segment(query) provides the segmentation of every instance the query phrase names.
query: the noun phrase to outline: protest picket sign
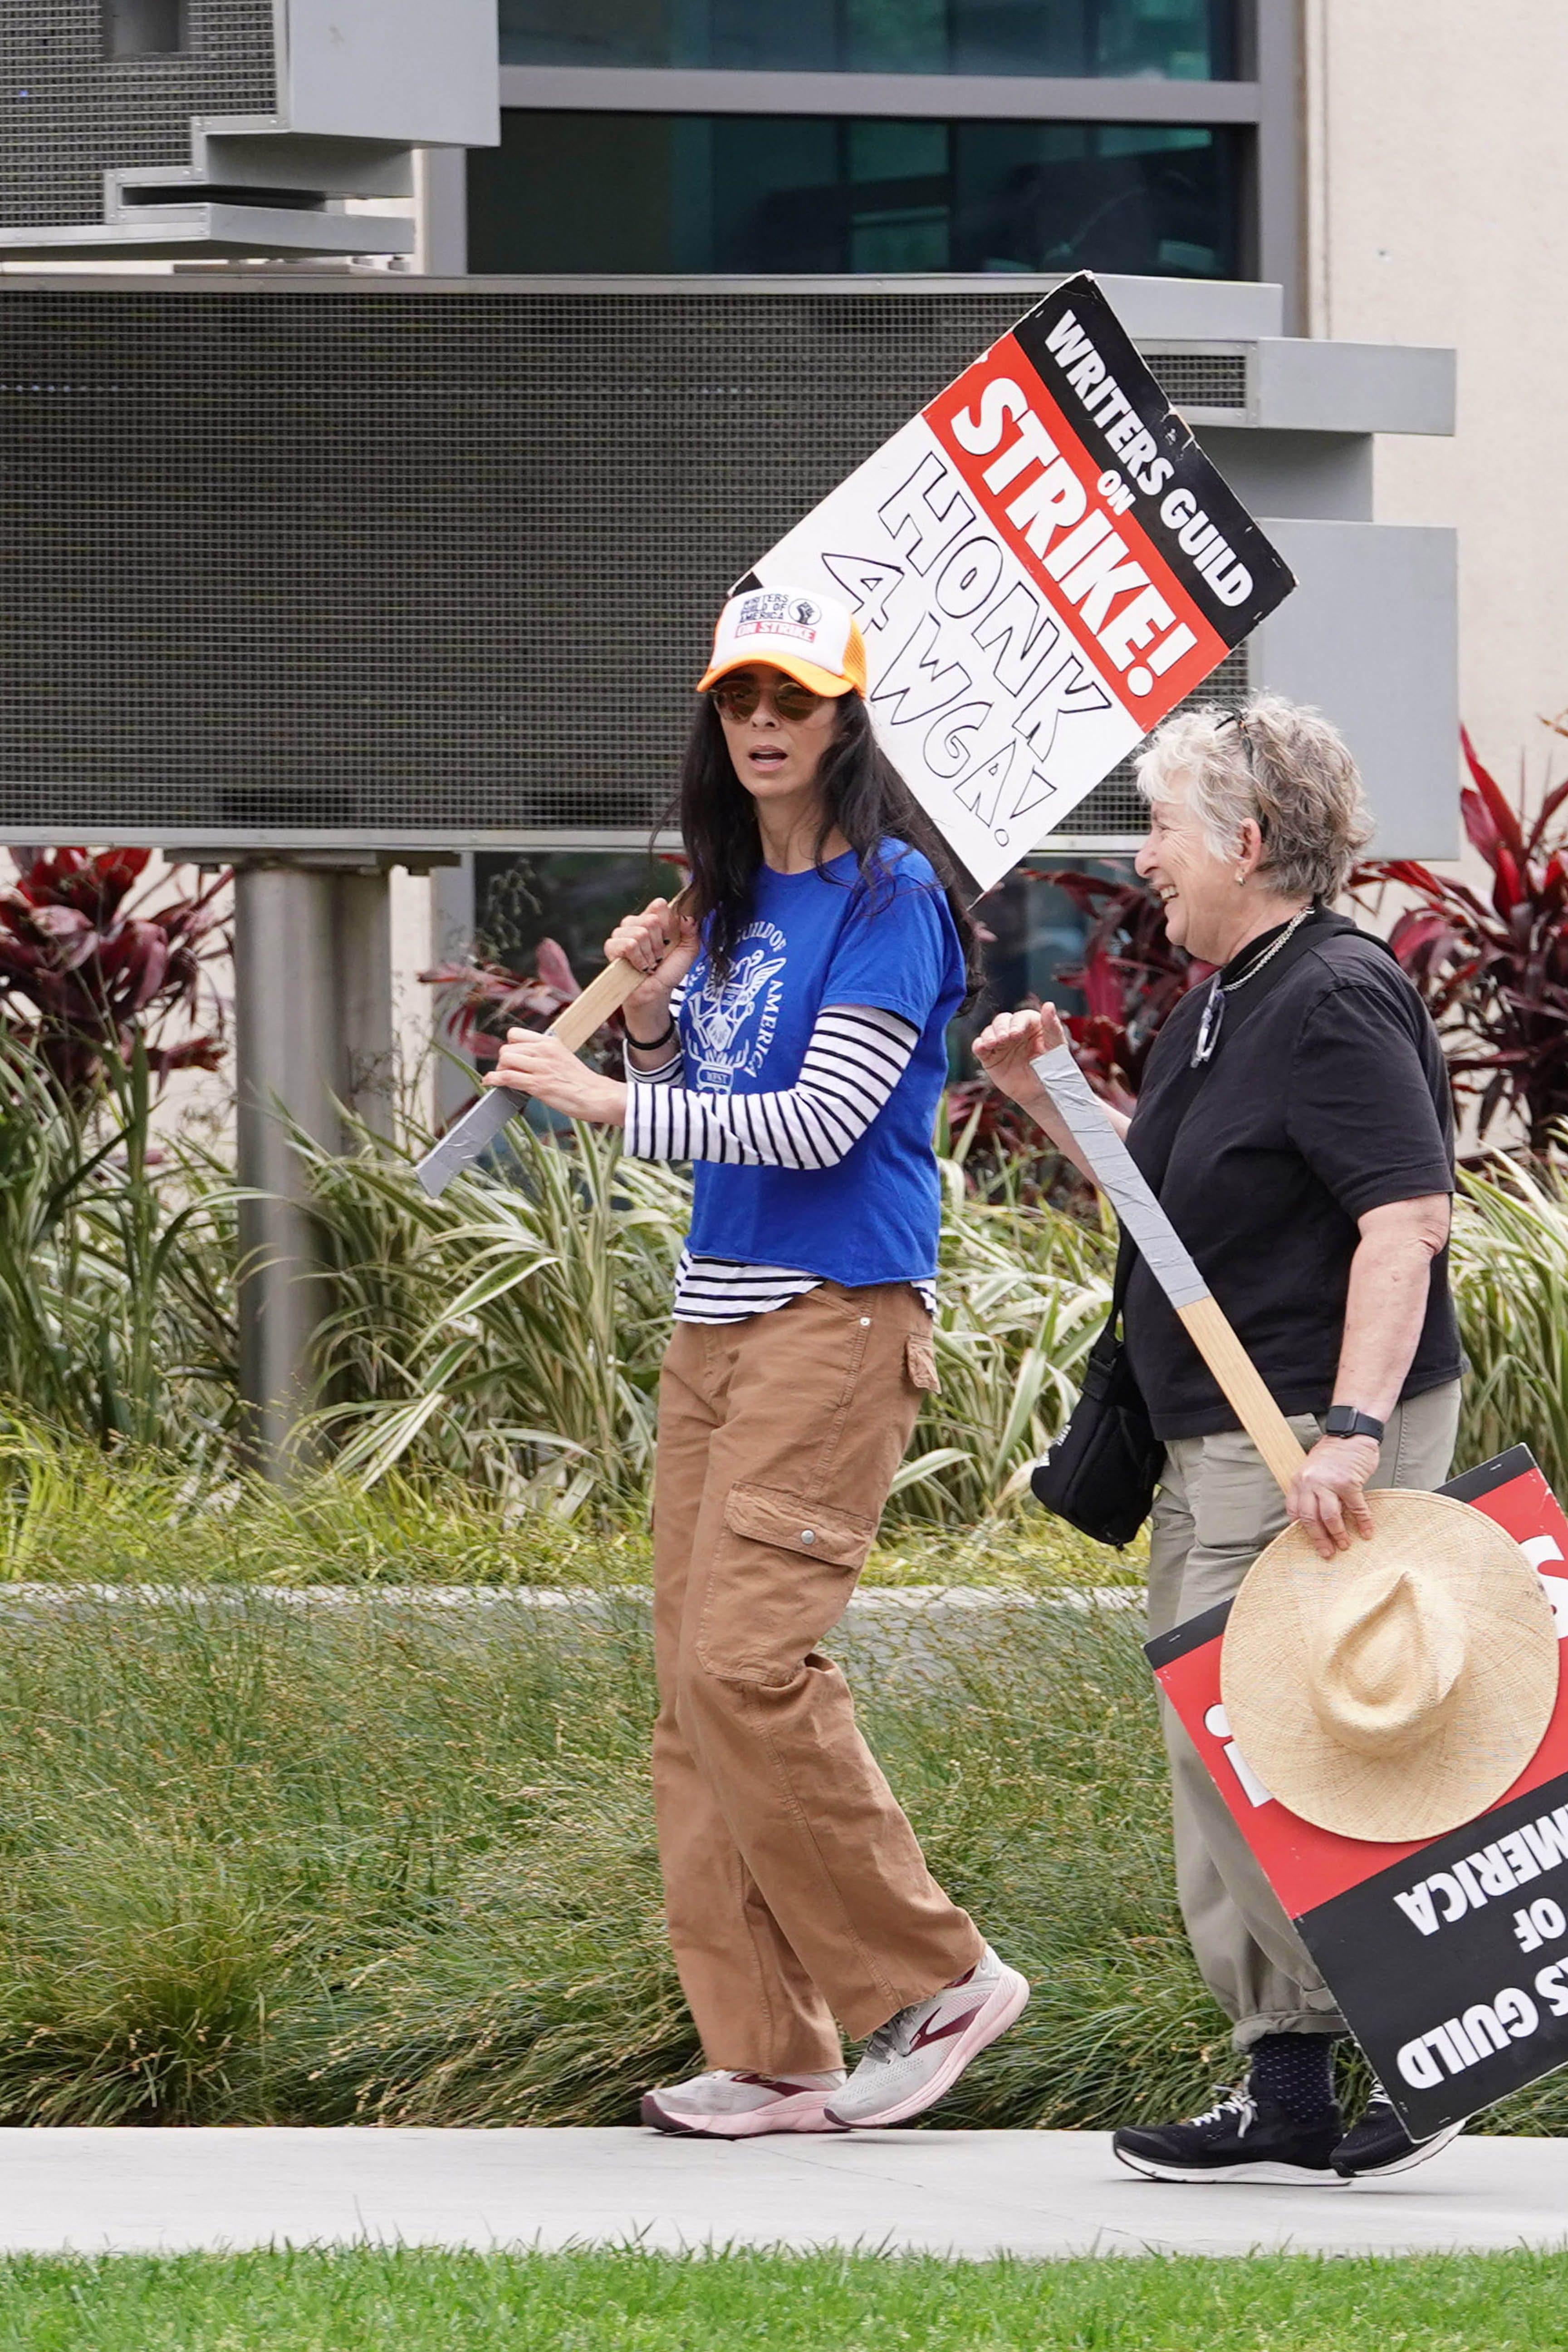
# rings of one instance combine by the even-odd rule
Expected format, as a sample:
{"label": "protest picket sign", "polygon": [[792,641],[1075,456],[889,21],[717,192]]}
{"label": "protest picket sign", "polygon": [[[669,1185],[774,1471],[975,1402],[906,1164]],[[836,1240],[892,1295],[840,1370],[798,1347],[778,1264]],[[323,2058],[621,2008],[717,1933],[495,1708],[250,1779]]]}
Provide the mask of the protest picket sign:
{"label": "protest picket sign", "polygon": [[[1491,1807],[1468,1824],[1430,1841],[1395,1843],[1345,1838],[1305,1822],[1274,1799],[1249,1768],[1231,1735],[1219,1687],[1222,1639],[1232,1604],[1226,1601],[1149,1643],[1145,1650],[1162,1687],[1412,2137],[1421,2139],[1568,2063],[1568,1685],[1560,1675],[1556,1708],[1530,1765]],[[1526,1446],[1516,1446],[1439,1490],[1489,1516],[1511,1535],[1543,1578],[1562,1643],[1568,1635],[1568,1521]]]}
{"label": "protest picket sign", "polygon": [[762,557],[734,592],[816,586],[851,605],[867,645],[869,706],[880,741],[980,890],[990,887],[1040,842],[1293,588],[1294,578],[1168,403],[1090,275],[1081,274],[1048,295]]}
{"label": "protest picket sign", "polygon": [[[1286,597],[1295,579],[1173,411],[1089,273],[1065,280],[771,548],[731,593],[768,598],[816,588],[853,610],[868,649],[868,704],[880,741],[970,878],[976,897],[1002,878]],[[416,1171],[433,1196],[494,1139],[523,1097],[498,1088],[460,1117]],[[585,1011],[607,1019],[637,983],[631,967],[610,967],[555,1025],[575,1046]]]}

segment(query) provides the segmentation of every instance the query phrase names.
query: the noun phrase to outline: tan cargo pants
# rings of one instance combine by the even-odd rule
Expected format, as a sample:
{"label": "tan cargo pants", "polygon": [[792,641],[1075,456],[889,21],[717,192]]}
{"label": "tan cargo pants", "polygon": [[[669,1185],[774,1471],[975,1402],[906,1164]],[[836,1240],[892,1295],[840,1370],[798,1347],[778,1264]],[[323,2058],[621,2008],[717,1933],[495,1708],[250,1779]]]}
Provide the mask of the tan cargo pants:
{"label": "tan cargo pants", "polygon": [[655,1509],[655,1626],[660,1706],[653,1743],[654,1783],[670,1944],[710,2066],[773,2074],[828,2069],[842,2063],[838,2025],[858,2038],[973,1967],[984,1948],[976,1928],[931,1878],[913,1832],[859,1732],[841,1670],[816,1647],[848,1603],[925,1389],[936,1385],[928,1316],[908,1284],[853,1289],[826,1283],[781,1309],[728,1325],[677,1324],[661,1376]]}
{"label": "tan cargo pants", "polygon": [[[1204,1979],[1234,2025],[1233,2044],[1239,2053],[1269,2032],[1344,2033],[1344,2021],[1174,1712],[1161,1701],[1172,1778],[1176,1877],[1183,1918]],[[1286,1524],[1284,1496],[1245,1433],[1230,1432],[1169,1443],[1152,1517],[1149,1579],[1149,1631],[1151,1638],[1234,1596],[1252,1561]],[[1459,1383],[1454,1382],[1415,1397],[1396,1410],[1386,1427],[1373,1486],[1433,1490],[1448,1476],[1459,1411]],[[1305,1447],[1316,1443],[1321,1425],[1310,1416],[1296,1416],[1289,1423]]]}

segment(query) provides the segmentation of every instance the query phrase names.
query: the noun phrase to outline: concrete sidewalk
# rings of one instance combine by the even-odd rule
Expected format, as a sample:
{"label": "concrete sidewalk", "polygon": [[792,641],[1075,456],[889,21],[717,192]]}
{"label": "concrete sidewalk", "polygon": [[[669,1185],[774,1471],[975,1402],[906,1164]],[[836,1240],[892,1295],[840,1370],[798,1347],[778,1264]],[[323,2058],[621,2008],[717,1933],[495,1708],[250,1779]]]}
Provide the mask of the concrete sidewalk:
{"label": "concrete sidewalk", "polygon": [[0,2251],[122,2252],[377,2242],[482,2249],[637,2242],[662,2249],[720,2245],[856,2246],[968,2255],[1310,2251],[1341,2253],[1568,2246],[1568,2140],[1465,2138],[1420,2169],[1384,2184],[1323,2189],[1178,2187],[1142,2182],[1116,2165],[1102,2134],[930,2131],[763,2139],[737,2144],[664,2139],[636,2130],[232,2130],[0,2129]]}

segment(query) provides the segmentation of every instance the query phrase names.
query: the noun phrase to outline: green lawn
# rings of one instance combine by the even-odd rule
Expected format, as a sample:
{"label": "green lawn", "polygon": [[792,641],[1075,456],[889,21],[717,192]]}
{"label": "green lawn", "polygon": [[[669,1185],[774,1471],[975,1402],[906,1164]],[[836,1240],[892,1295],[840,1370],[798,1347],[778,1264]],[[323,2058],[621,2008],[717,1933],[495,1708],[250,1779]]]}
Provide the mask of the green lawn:
{"label": "green lawn", "polygon": [[1405,2260],[1288,2258],[1108,2260],[1045,2264],[945,2263],[931,2258],[736,2256],[674,2258],[631,2252],[519,2257],[358,2251],[353,2252],[0,2263],[1,2352],[730,2352],[742,2347],[812,2347],[812,2352],[1509,2352],[1568,2345],[1568,2256],[1525,2253]]}

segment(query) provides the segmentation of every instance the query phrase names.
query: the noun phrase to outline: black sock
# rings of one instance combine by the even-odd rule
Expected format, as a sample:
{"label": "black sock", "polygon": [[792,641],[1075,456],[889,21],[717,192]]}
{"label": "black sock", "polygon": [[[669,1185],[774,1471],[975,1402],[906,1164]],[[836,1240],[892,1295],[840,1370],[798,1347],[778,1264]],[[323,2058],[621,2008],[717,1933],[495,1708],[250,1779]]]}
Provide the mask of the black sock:
{"label": "black sock", "polygon": [[1327,2034],[1271,2033],[1251,2045],[1248,2087],[1253,2095],[1267,2098],[1280,2107],[1290,2119],[1303,2125],[1320,2122],[1334,2104],[1332,2068],[1332,2038]]}

